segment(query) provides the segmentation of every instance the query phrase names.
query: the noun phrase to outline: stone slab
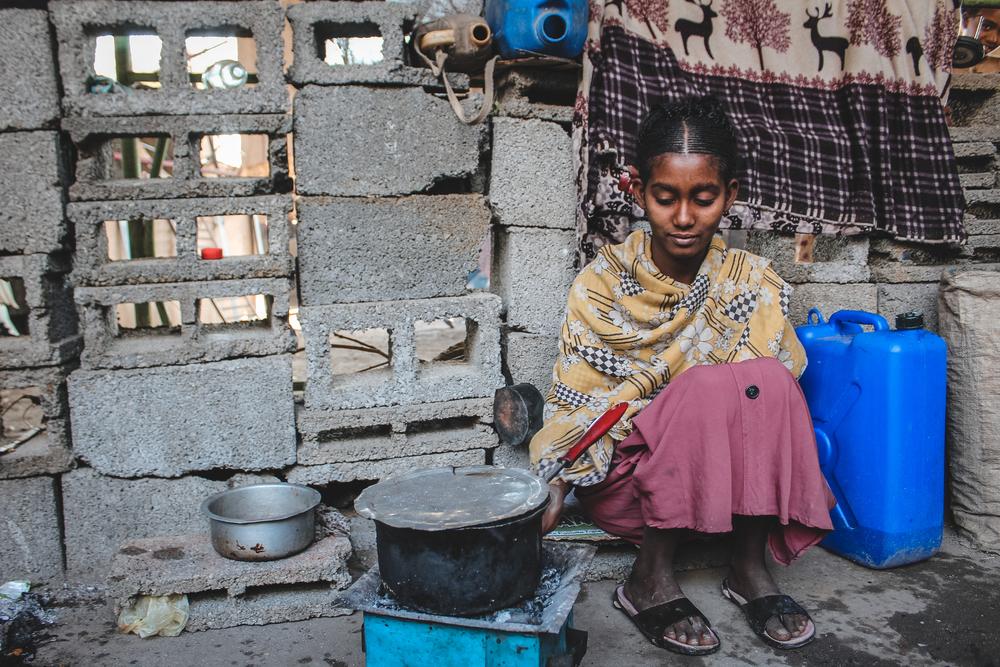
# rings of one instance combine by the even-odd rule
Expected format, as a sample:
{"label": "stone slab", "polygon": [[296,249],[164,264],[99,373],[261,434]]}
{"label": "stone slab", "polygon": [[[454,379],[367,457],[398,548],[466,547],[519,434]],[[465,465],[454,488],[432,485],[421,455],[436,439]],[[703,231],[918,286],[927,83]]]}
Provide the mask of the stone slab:
{"label": "stone slab", "polygon": [[[69,199],[74,201],[153,199],[193,197],[239,197],[285,193],[291,191],[286,136],[290,129],[290,117],[284,114],[212,115],[108,117],[67,117],[62,120],[62,129],[68,133],[76,148],[75,180],[69,188]],[[200,143],[202,136],[219,134],[262,134],[268,136],[268,176],[222,178],[202,177],[200,173]],[[170,136],[173,154],[165,156],[173,162],[172,176],[163,178],[114,179],[112,171],[111,140],[122,136],[131,137]]]}
{"label": "stone slab", "polygon": [[301,438],[297,455],[297,464],[304,465],[380,460],[399,457],[488,448],[497,445],[497,437],[492,428],[492,403],[490,399],[466,399],[446,402],[338,411],[316,411],[301,407],[297,411],[298,430]]}
{"label": "stone slab", "polygon": [[107,596],[119,611],[131,599],[141,595],[189,594],[223,590],[229,597],[241,597],[248,589],[276,585],[325,582],[337,588],[346,587],[352,580],[345,566],[351,554],[351,546],[347,536],[329,536],[315,542],[304,551],[278,560],[254,562],[233,560],[221,556],[214,551],[208,531],[188,534],[132,540],[121,545],[113,559],[107,580]]}
{"label": "stone slab", "polygon": [[[81,317],[85,346],[81,361],[85,368],[135,368],[219,361],[232,358],[268,356],[294,351],[295,338],[288,324],[289,300],[294,287],[288,278],[255,278],[251,279],[179,283],[163,283],[76,288],[75,296]],[[201,322],[199,302],[206,299],[237,298],[263,294],[269,299],[270,313],[266,320],[220,324]],[[119,304],[160,302],[177,301],[180,309],[180,325],[171,328],[127,329],[119,326],[116,309]]]}
{"label": "stone slab", "polygon": [[220,594],[196,594],[189,597],[189,620],[184,630],[191,632],[241,626],[255,626],[307,620],[313,618],[328,618],[352,614],[353,610],[335,606],[334,602],[341,594],[341,588],[322,582],[312,584],[298,584],[286,586],[271,586],[250,590],[244,595],[233,598]]}
{"label": "stone slab", "polygon": [[869,242],[867,237],[860,236],[846,237],[816,236],[814,247],[814,261],[810,263],[795,262],[796,247],[794,235],[783,235],[771,232],[749,231],[746,236],[745,249],[770,260],[775,271],[785,280],[792,283],[812,282],[835,283],[866,282],[871,278],[868,264]]}
{"label": "stone slab", "polygon": [[386,196],[424,192],[443,182],[461,181],[466,187],[480,176],[482,151],[488,138],[484,125],[468,126],[458,120],[447,101],[417,88],[370,88],[354,86],[323,86],[308,85],[296,95],[294,115],[294,149],[296,165],[296,188],[299,195]]}
{"label": "stone slab", "polygon": [[[67,115],[135,116],[152,115],[286,113],[290,105],[283,72],[283,41],[284,13],[279,3],[267,0],[174,2],[130,1],[125,12],[121,3],[113,0],[56,0],[49,4],[58,42],[60,69],[64,86],[63,106]],[[153,31],[161,38],[160,87],[155,89],[128,89],[106,94],[95,94],[87,91],[86,81],[93,75],[94,35],[126,30],[138,25]],[[225,36],[237,30],[249,32],[254,40],[258,84],[230,90],[197,90],[189,80],[185,39],[189,31]]]}
{"label": "stone slab", "polygon": [[490,180],[490,201],[499,223],[506,226],[516,226],[575,229],[577,200],[572,139],[560,125],[533,119],[527,120],[500,117],[493,120],[492,162]]}
{"label": "stone slab", "polygon": [[567,124],[573,120],[574,108],[577,92],[579,72],[576,68],[557,69],[524,66],[501,69],[496,76],[497,106],[500,115],[521,118],[531,118]]}
{"label": "stone slab", "polygon": [[[289,70],[289,77],[296,86],[311,84],[329,85],[368,84],[384,86],[432,86],[440,84],[427,68],[409,66],[403,37],[417,18],[418,8],[411,3],[399,4],[380,2],[344,2],[314,1],[289,6],[287,16],[293,30],[295,59]],[[383,38],[382,57],[381,62],[370,64],[329,65],[324,60],[323,42],[330,37],[354,36],[358,28],[372,28]],[[466,90],[469,84],[468,75],[454,73],[450,78],[455,90]]]}
{"label": "stone slab", "polygon": [[[24,369],[0,369],[0,387],[9,392],[25,389],[37,391],[41,421],[44,430],[20,445],[13,451],[0,456],[0,479],[31,477],[37,475],[60,473],[70,469],[73,464],[70,440],[69,411],[66,384],[66,377],[73,367],[69,365],[60,367],[44,367]],[[26,406],[22,404],[3,416],[5,420],[14,420],[20,418],[19,408]],[[3,438],[2,442],[7,445],[14,438]],[[28,424],[35,425],[35,421],[31,419]]]}
{"label": "stone slab", "polygon": [[69,379],[69,396],[73,417],[74,452],[101,473],[122,477],[158,476],[177,477],[189,472],[219,469],[260,470],[279,468],[294,462],[296,441],[291,383],[291,355],[275,356],[150,369],[105,371],[76,371]]}
{"label": "stone slab", "polygon": [[557,334],[563,325],[569,289],[577,273],[575,266],[576,254],[576,236],[575,231],[522,228],[499,228],[496,233],[493,253],[492,290],[503,298],[506,314],[506,325],[521,331],[540,334]]}
{"label": "stone slab", "polygon": [[982,189],[995,187],[997,179],[995,172],[985,172],[983,173],[959,173],[959,179],[960,185],[966,189]]}
{"label": "stone slab", "polygon": [[[290,195],[258,197],[87,202],[73,203],[67,207],[67,216],[74,225],[75,247],[73,278],[75,284],[83,286],[101,286],[144,283],[228,280],[290,276],[294,271],[294,259],[289,252],[289,233],[292,199]],[[266,215],[267,255],[224,256],[222,260],[201,260],[197,250],[198,217],[227,215]],[[176,257],[113,261],[108,258],[108,241],[104,226],[105,221],[167,219],[174,224],[176,232]]]}
{"label": "stone slab", "polygon": [[[0,254],[26,254],[56,252],[64,246],[69,232],[64,218],[61,180],[63,175],[61,141],[56,131],[0,133],[0,172],[5,176],[0,182],[0,200],[4,204],[0,209]],[[0,105],[5,100],[0,92]],[[7,63],[6,59],[0,58],[0,63]],[[0,113],[0,119],[9,117]]]}
{"label": "stone slab", "polygon": [[553,368],[558,356],[559,334],[544,334],[540,335],[515,332],[508,332],[505,337],[505,358],[506,368],[513,384],[525,382],[532,384],[545,396],[553,384]]}
{"label": "stone slab", "polygon": [[[0,14],[0,130],[22,130],[55,127],[60,114],[59,91],[47,11],[32,9],[1,9]],[[24,45],[31,45],[31,49],[25,49]]]}
{"label": "stone slab", "polygon": [[307,306],[372,301],[465,295],[469,273],[476,268],[480,249],[488,233],[491,216],[482,195],[451,195],[406,197],[397,199],[324,198],[302,197],[297,204],[299,224],[297,229],[301,304]]}
{"label": "stone slab", "polygon": [[69,264],[61,257],[40,254],[0,256],[0,277],[8,280],[15,278],[23,282],[24,293],[22,306],[27,306],[27,332],[19,330],[18,335],[0,336],[0,368],[21,368],[58,365],[78,357],[82,343],[78,330],[77,316],[73,304],[73,292],[65,274]]}
{"label": "stone slab", "polygon": [[102,583],[121,543],[140,538],[206,531],[208,521],[200,512],[200,504],[208,496],[226,490],[226,482],[191,476],[174,479],[122,479],[104,476],[89,468],[81,468],[62,475],[63,517],[68,578],[82,583]]}
{"label": "stone slab", "polygon": [[[493,294],[475,294],[467,296],[322,306],[301,307],[299,315],[306,344],[309,380],[306,387],[305,404],[310,409],[352,409],[391,405],[405,405],[492,396],[494,389],[504,385],[500,364],[500,300]],[[387,368],[367,372],[334,375],[329,338],[334,331],[358,331],[372,328],[386,329],[390,332],[391,362]],[[425,363],[418,360],[414,334],[416,321],[429,322],[454,317],[466,318],[467,326],[465,361]]]}
{"label": "stone slab", "polygon": [[479,449],[456,452],[451,452],[394,458],[375,461],[364,461],[315,465],[296,465],[288,470],[287,482],[311,485],[324,485],[336,482],[346,482],[360,480],[379,480],[391,475],[423,468],[451,466],[483,465],[486,461],[486,451]]}
{"label": "stone slab", "polygon": [[12,480],[0,480],[0,494],[4,499],[0,512],[0,535],[4,548],[0,553],[0,570],[6,580],[27,580],[33,583],[60,580],[63,575],[63,566],[56,483],[54,477],[42,476]]}
{"label": "stone slab", "polygon": [[814,307],[819,308],[825,319],[838,310],[847,309],[877,312],[877,292],[876,285],[872,283],[838,284],[832,283],[805,283],[795,285],[790,302],[789,318],[793,325],[798,326],[806,323],[808,310]]}

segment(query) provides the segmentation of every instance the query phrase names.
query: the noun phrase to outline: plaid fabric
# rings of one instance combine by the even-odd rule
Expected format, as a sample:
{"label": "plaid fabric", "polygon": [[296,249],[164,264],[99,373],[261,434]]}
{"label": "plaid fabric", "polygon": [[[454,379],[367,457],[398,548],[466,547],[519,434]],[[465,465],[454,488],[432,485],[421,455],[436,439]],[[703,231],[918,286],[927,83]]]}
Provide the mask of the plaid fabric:
{"label": "plaid fabric", "polygon": [[754,80],[705,67],[696,72],[681,68],[671,48],[638,37],[619,25],[604,24],[598,50],[587,53],[594,66],[587,99],[585,148],[587,152],[586,192],[581,203],[588,228],[584,236],[584,253],[590,255],[603,244],[622,242],[637,212],[623,193],[615,193],[613,184],[623,166],[635,162],[634,142],[640,119],[652,105],[687,95],[711,93],[724,101],[738,133],[746,165],[741,180],[740,200],[723,221],[722,227],[850,235],[880,229],[902,239],[943,242],[965,239],[962,217],[964,201],[940,99],[924,90],[897,90],[856,77],[848,82],[802,85]]}

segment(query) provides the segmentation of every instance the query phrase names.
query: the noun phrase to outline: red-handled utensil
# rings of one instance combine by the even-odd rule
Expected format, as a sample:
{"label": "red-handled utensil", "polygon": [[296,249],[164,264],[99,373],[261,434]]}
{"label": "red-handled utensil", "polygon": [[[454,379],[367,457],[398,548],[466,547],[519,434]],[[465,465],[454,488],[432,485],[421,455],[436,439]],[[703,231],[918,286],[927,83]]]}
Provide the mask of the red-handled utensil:
{"label": "red-handled utensil", "polygon": [[571,465],[581,456],[583,452],[608,432],[622,417],[629,407],[627,401],[615,405],[596,419],[576,443],[569,449],[567,453],[557,459],[559,466],[553,468],[545,477],[545,482],[551,482],[562,470]]}

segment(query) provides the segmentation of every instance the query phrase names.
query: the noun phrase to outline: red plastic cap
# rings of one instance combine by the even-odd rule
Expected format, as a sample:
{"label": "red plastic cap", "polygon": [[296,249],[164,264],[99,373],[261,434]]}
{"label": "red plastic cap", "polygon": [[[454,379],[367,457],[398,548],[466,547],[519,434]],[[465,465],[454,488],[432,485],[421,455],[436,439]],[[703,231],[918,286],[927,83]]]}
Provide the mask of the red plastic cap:
{"label": "red plastic cap", "polygon": [[201,250],[201,258],[205,260],[217,260],[223,258],[223,249],[216,247],[206,247]]}

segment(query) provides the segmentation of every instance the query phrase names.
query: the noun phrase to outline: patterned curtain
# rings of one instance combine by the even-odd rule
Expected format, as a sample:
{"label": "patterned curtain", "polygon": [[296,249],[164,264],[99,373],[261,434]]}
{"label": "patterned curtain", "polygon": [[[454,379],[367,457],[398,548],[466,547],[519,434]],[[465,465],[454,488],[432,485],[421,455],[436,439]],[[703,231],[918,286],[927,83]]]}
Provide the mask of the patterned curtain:
{"label": "patterned curtain", "polygon": [[652,105],[686,95],[711,93],[723,100],[739,133],[745,165],[739,201],[722,223],[724,228],[777,230],[817,234],[847,235],[882,230],[900,239],[930,242],[961,242],[965,237],[962,221],[964,202],[941,102],[947,90],[952,49],[959,23],[953,0],[601,0],[590,0],[590,26],[574,120],[579,200],[578,226],[584,263],[604,244],[621,242],[642,213],[622,188],[635,154],[634,140],[641,117]]}

